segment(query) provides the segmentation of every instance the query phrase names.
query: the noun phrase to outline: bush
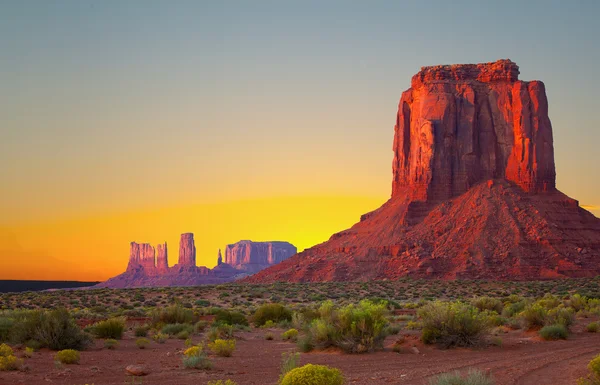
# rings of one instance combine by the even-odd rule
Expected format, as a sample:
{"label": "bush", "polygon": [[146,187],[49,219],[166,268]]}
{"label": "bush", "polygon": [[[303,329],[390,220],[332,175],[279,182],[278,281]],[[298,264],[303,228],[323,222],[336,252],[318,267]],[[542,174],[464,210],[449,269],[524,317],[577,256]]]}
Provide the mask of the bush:
{"label": "bush", "polygon": [[589,323],[586,327],[586,330],[591,333],[595,333],[599,331],[600,329],[600,324],[597,322],[591,322],[593,323]]}
{"label": "bush", "polygon": [[18,358],[13,355],[9,355],[5,356],[0,355],[0,371],[7,371],[18,370],[22,365],[22,360]]}
{"label": "bush", "polygon": [[24,312],[16,316],[14,327],[11,331],[11,339],[17,343],[29,343],[29,341],[37,341],[39,347],[46,347],[52,350],[75,349],[84,349],[92,342],[90,337],[80,329],[70,314],[66,309],[59,308],[51,311],[32,311]]}
{"label": "bush", "polygon": [[214,353],[219,356],[224,357],[230,357],[235,349],[236,344],[234,340],[229,340],[217,339],[213,342],[209,343],[208,348]]}
{"label": "bush", "polygon": [[194,326],[194,332],[196,333],[200,333],[204,331],[208,325],[208,322],[203,320],[199,320]]}
{"label": "bush", "polygon": [[535,328],[542,327],[545,325],[548,312],[546,308],[537,303],[526,306],[525,308],[518,316],[522,323],[524,328],[530,330]]}
{"label": "bush", "polygon": [[298,337],[298,333],[299,333],[297,329],[290,329],[283,333],[282,334],[282,338],[285,340],[289,340],[295,342],[297,341]]}
{"label": "bush", "polygon": [[278,323],[284,321],[291,321],[292,317],[292,311],[280,304],[274,303],[269,304],[265,304],[259,307],[252,316],[252,320],[255,326],[259,327],[264,325],[269,320],[275,323]]}
{"label": "bush", "polygon": [[97,338],[108,339],[122,339],[123,334],[125,329],[125,318],[119,317],[98,322],[91,327],[91,331],[93,335]]}
{"label": "bush", "polygon": [[491,325],[486,314],[479,312],[479,310],[471,305],[459,302],[445,302],[437,301],[426,304],[418,311],[422,324],[422,339],[424,343],[429,344],[436,343],[446,347],[459,346],[474,346],[482,343],[489,333]]}
{"label": "bush", "polygon": [[140,349],[144,349],[150,344],[150,340],[146,339],[148,338],[138,338],[136,341],[136,346]]}
{"label": "bush", "polygon": [[293,353],[290,352],[282,354],[282,361],[280,371],[279,384],[281,382],[287,373],[299,366],[300,354],[298,353]]}
{"label": "bush", "polygon": [[342,385],[345,381],[340,371],[337,369],[321,365],[306,364],[305,366],[293,369],[286,374],[281,381],[281,385]]}
{"label": "bush", "polygon": [[58,351],[55,357],[55,359],[59,362],[63,364],[74,364],[79,363],[80,359],[80,355],[79,351],[71,349],[67,349],[59,351]]}
{"label": "bush", "polygon": [[567,327],[561,324],[557,324],[553,325],[545,326],[539,331],[540,336],[545,340],[551,340],[566,339],[569,333]]}
{"label": "bush", "polygon": [[598,355],[592,359],[588,365],[589,374],[587,378],[580,378],[577,383],[579,385],[600,385],[600,355]]}
{"label": "bush", "polygon": [[118,345],[118,341],[115,339],[106,339],[104,342],[105,347],[110,350],[112,350],[116,349]]}
{"label": "bush", "polygon": [[153,338],[155,342],[162,344],[165,343],[168,338],[168,335],[163,333],[159,333],[161,332],[157,333],[151,338]]}
{"label": "bush", "polygon": [[154,325],[161,324],[183,324],[187,323],[189,324],[193,323],[194,319],[194,315],[192,310],[186,308],[180,305],[174,305],[166,308],[160,309],[155,310],[152,316],[152,321]]}
{"label": "bush", "polygon": [[306,353],[311,351],[315,348],[314,344],[310,335],[306,335],[298,340],[297,345],[300,351]]}
{"label": "bush", "polygon": [[234,334],[233,327],[230,325],[219,325],[211,328],[207,336],[208,340],[210,341],[214,341],[217,339],[229,339],[233,338]]}
{"label": "bush", "polygon": [[0,342],[2,342],[9,341],[10,333],[12,329],[14,324],[14,320],[10,318],[6,317],[0,317]]}
{"label": "bush", "polygon": [[184,353],[183,360],[183,364],[185,368],[201,369],[206,370],[212,368],[212,362],[208,359],[206,354],[199,346],[195,346],[187,349]]}
{"label": "bush", "polygon": [[219,309],[215,315],[215,322],[219,324],[234,325],[239,325],[248,326],[248,321],[242,313],[230,311],[222,309]]}
{"label": "bush", "polygon": [[494,383],[493,379],[482,372],[478,370],[473,370],[468,372],[467,376],[462,376],[459,372],[453,373],[447,373],[440,375],[435,378],[430,380],[429,383],[431,385],[493,385]]}
{"label": "bush", "polygon": [[494,311],[499,314],[501,314],[505,305],[498,299],[485,296],[477,297],[472,300],[471,303],[474,306],[481,312],[486,311]]}
{"label": "bush", "polygon": [[13,355],[13,351],[11,347],[3,343],[4,344],[0,344],[0,357],[5,357]]}
{"label": "bush", "polygon": [[575,317],[573,309],[561,307],[557,307],[552,309],[548,311],[546,321],[546,325],[550,325],[559,324],[565,326],[567,329],[573,324]]}
{"label": "bush", "polygon": [[134,331],[134,335],[137,337],[147,337],[150,327],[148,325],[144,325],[142,326],[136,327]]}
{"label": "bush", "polygon": [[307,332],[309,342],[317,348],[322,349],[332,346],[337,347],[348,353],[362,353],[383,347],[388,322],[386,317],[388,313],[386,303],[374,304],[366,299],[357,305],[348,305],[340,309],[335,309],[331,301],[324,302],[319,309],[320,318],[313,320]]}
{"label": "bush", "polygon": [[[169,335],[169,336],[173,336],[177,335],[182,332],[187,332],[188,334],[192,332],[193,331],[193,327],[191,325],[187,324],[169,324],[165,326],[161,329],[161,333]],[[187,338],[186,336],[184,339]]]}

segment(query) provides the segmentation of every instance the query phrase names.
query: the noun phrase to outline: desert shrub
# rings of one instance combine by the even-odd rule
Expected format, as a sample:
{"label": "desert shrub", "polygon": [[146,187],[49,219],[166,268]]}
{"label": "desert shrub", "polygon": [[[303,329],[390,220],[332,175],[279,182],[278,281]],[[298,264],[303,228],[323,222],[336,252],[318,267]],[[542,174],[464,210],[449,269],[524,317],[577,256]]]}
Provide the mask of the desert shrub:
{"label": "desert shrub", "polygon": [[5,357],[13,355],[13,351],[11,347],[6,344],[2,343],[4,344],[0,344],[0,357]]}
{"label": "desert shrub", "polygon": [[528,329],[532,329],[542,327],[546,324],[546,320],[548,312],[546,308],[541,305],[537,303],[532,303],[534,304],[527,305],[522,312],[520,312],[518,316],[524,328]]}
{"label": "desert shrub", "polygon": [[95,323],[91,328],[91,332],[95,337],[105,339],[122,339],[123,334],[125,329],[125,318],[121,317],[109,319]]}
{"label": "desert shrub", "polygon": [[577,385],[600,385],[600,355],[598,355],[592,359],[588,365],[589,374],[588,374],[587,378],[580,378],[577,383]]}
{"label": "desert shrub", "polygon": [[17,343],[26,343],[29,341],[37,341],[40,347],[46,347],[52,350],[75,349],[83,349],[91,343],[91,338],[79,328],[75,321],[66,309],[59,308],[51,311],[30,311],[19,314],[15,320],[14,328],[11,331],[11,339]]}
{"label": "desert shrub", "polygon": [[259,327],[264,328],[273,328],[277,326],[277,324],[271,320],[267,320],[262,326]]}
{"label": "desert shrub", "polygon": [[546,323],[548,325],[552,325],[559,324],[565,326],[567,329],[573,324],[575,317],[573,309],[560,306],[549,310],[547,314]]}
{"label": "desert shrub", "polygon": [[446,347],[459,346],[472,346],[482,343],[489,333],[491,325],[487,316],[471,305],[460,302],[445,302],[438,301],[425,304],[417,313],[421,317],[422,329],[422,341],[428,344],[436,343]]}
{"label": "desert shrub", "polygon": [[470,370],[467,374],[463,376],[459,372],[442,374],[434,378],[429,381],[429,385],[493,385],[494,383],[493,379],[482,372],[478,370]]}
{"label": "desert shrub", "polygon": [[222,357],[230,357],[235,349],[236,344],[234,340],[215,339],[217,340],[208,344],[209,349],[215,354]]}
{"label": "desert shrub", "polygon": [[136,339],[136,346],[140,349],[144,349],[150,344],[150,340],[146,338],[143,337],[141,338]]}
{"label": "desert shrub", "polygon": [[4,356],[0,355],[0,371],[7,371],[18,370],[22,365],[22,360],[11,354],[11,355]]}
{"label": "desert shrub", "polygon": [[137,337],[145,337],[147,336],[150,329],[149,325],[144,325],[142,326],[136,327],[134,331],[134,335]]}
{"label": "desert shrub", "polygon": [[265,335],[265,340],[274,340],[274,336],[273,333],[269,332],[268,331]]}
{"label": "desert shrub", "polygon": [[199,320],[201,321],[196,322],[194,326],[194,332],[196,333],[200,333],[204,331],[208,325],[208,322],[204,320]]}
{"label": "desert shrub", "polygon": [[215,322],[220,324],[233,325],[239,325],[248,326],[248,321],[242,313],[220,309],[215,313]]}
{"label": "desert shrub", "polygon": [[198,307],[209,307],[211,305],[210,301],[202,299],[198,299],[200,300],[196,300],[194,304]]}
{"label": "desert shrub", "polygon": [[586,297],[577,293],[573,295],[566,301],[567,306],[571,308],[576,312],[587,309],[588,304],[588,300]]}
{"label": "desert shrub", "polygon": [[167,324],[161,329],[161,333],[173,336],[177,335],[182,332],[188,332],[188,334],[193,331],[193,326],[192,326],[188,324]]}
{"label": "desert shrub", "polygon": [[566,339],[568,336],[568,331],[567,327],[561,324],[551,325],[545,326],[541,329],[540,329],[539,333],[542,338],[546,340],[551,340]]}
{"label": "desert shrub", "polygon": [[499,314],[501,314],[503,310],[504,306],[503,302],[498,299],[485,296],[477,297],[471,300],[471,304],[476,307],[480,311],[494,311]]}
{"label": "desert shrub", "polygon": [[290,370],[281,380],[281,385],[342,385],[345,381],[341,372],[337,369],[321,365],[317,365],[307,364],[307,365]]}
{"label": "desert shrub", "polygon": [[159,333],[161,332],[157,333],[152,337],[154,341],[161,344],[165,343],[169,336],[167,334],[161,333]]}
{"label": "desert shrub", "polygon": [[27,358],[31,358],[33,356],[34,350],[34,349],[30,347],[26,347],[24,353],[24,354]]}
{"label": "desert shrub", "polygon": [[543,298],[540,299],[535,303],[542,307],[548,310],[555,308],[562,304],[562,300],[554,295],[550,294],[551,293],[546,293]]}
{"label": "desert shrub", "polygon": [[282,338],[285,340],[292,340],[290,341],[296,342],[298,337],[298,330],[296,329],[290,329],[283,333],[282,334]]}
{"label": "desert shrub", "polygon": [[234,336],[234,331],[232,325],[220,325],[213,327],[208,331],[207,337],[209,341],[214,341],[217,339],[232,339]]}
{"label": "desert shrub", "polygon": [[600,329],[600,324],[597,322],[591,322],[593,323],[589,323],[586,327],[586,330],[591,333],[597,333]]}
{"label": "desert shrub", "polygon": [[195,346],[187,349],[184,353],[183,358],[183,364],[185,368],[202,369],[207,370],[212,368],[212,362],[208,358],[205,352],[199,346]]}
{"label": "desert shrub", "polygon": [[315,319],[319,317],[318,312],[312,309],[304,309],[293,313],[291,323],[293,327],[299,330],[303,329],[311,323]]}
{"label": "desert shrub", "polygon": [[292,312],[287,308],[281,304],[275,303],[271,303],[262,305],[256,310],[252,317],[253,324],[258,327],[262,326],[269,320],[275,323],[278,323],[282,321],[292,321]]}
{"label": "desert shrub", "polygon": [[55,356],[56,361],[57,361],[63,364],[74,364],[79,363],[80,359],[80,355],[79,351],[71,349],[66,349],[64,350],[58,351]]}
{"label": "desert shrub", "polygon": [[107,349],[112,350],[116,349],[118,345],[118,341],[115,339],[107,339],[104,341],[104,345]]}
{"label": "desert shrub", "polygon": [[417,330],[422,328],[420,327],[422,327],[420,323],[415,321],[408,321],[405,327],[408,330]]}
{"label": "desert shrub", "polygon": [[320,349],[335,346],[348,353],[362,353],[376,349],[381,348],[386,335],[388,307],[383,303],[375,304],[365,299],[357,305],[351,304],[337,310],[331,301],[324,302],[319,309],[320,318],[313,320],[307,331],[311,344]]}
{"label": "desert shrub", "polygon": [[299,350],[304,353],[312,351],[315,347],[315,346],[310,335],[307,335],[303,337],[298,339],[297,344]]}
{"label": "desert shrub", "polygon": [[10,335],[12,329],[14,324],[14,320],[10,318],[6,317],[0,317],[0,342],[2,342],[9,341]]}
{"label": "desert shrub", "polygon": [[280,368],[280,372],[279,382],[280,384],[286,374],[295,368],[299,367],[300,355],[301,354],[289,352],[282,354],[282,362]]}
{"label": "desert shrub", "polygon": [[524,299],[519,301],[506,304],[506,305],[500,314],[504,317],[510,318],[523,311],[527,305],[527,303]]}
{"label": "desert shrub", "polygon": [[186,308],[180,305],[173,305],[168,307],[160,309],[155,310],[152,315],[152,322],[154,325],[163,324],[183,324],[187,323],[189,324],[193,323],[194,319],[194,315],[192,310]]}
{"label": "desert shrub", "polygon": [[401,325],[395,324],[391,325],[387,325],[389,326],[386,328],[386,335],[395,335],[399,334],[402,329]]}
{"label": "desert shrub", "polygon": [[238,384],[229,379],[227,380],[222,380],[210,381],[206,384],[209,385],[236,385]]}

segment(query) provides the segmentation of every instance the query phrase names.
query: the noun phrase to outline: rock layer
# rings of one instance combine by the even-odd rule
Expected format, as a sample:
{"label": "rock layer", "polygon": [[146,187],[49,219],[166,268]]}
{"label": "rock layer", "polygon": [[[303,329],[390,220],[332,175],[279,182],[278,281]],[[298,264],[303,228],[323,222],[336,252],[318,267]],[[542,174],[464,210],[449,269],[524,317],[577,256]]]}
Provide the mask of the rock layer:
{"label": "rock layer", "polygon": [[492,63],[425,67],[412,78],[411,88],[404,92],[400,100],[395,127],[392,196],[382,207],[361,217],[361,221],[349,229],[333,235],[327,242],[313,247],[249,278],[250,282],[393,279],[404,276],[449,279],[516,279],[520,280],[591,276],[600,275],[600,220],[579,206],[578,202],[556,190],[552,129],[548,114],[548,104],[543,83],[518,81],[519,67],[507,59]]}

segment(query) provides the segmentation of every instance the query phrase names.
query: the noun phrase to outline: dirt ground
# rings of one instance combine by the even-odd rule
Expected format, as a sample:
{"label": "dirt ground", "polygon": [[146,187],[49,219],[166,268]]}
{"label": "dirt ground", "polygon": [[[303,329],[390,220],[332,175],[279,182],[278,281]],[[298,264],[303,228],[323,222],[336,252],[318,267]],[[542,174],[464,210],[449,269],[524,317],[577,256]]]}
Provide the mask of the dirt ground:
{"label": "dirt ground", "polygon": [[[423,385],[435,374],[456,370],[465,371],[473,367],[492,373],[498,385],[573,385],[578,378],[586,375],[588,362],[600,352],[600,333],[586,333],[583,329],[584,323],[577,323],[569,340],[548,342],[540,340],[535,333],[525,333],[521,331],[509,331],[502,336],[502,346],[491,346],[479,349],[457,349],[445,350],[430,346],[424,346],[418,341],[416,333],[406,334],[403,353],[392,352],[391,346],[401,335],[387,337],[385,351],[359,355],[348,355],[333,351],[301,354],[301,364],[311,363],[327,365],[341,369],[349,384],[363,385],[408,384]],[[163,344],[152,343],[147,349],[141,350],[137,348],[132,334],[127,334],[115,350],[104,349],[101,341],[96,341],[95,347],[82,352],[80,364],[56,366],[53,361],[53,352],[46,350],[35,352],[32,358],[25,358],[26,365],[30,368],[27,372],[0,372],[0,385],[31,385],[46,384],[69,385],[115,385],[132,384],[155,385],[205,385],[209,380],[232,379],[239,385],[254,385],[277,384],[282,353],[296,350],[296,344],[280,340],[280,329],[256,329],[250,332],[238,332],[236,351],[231,358],[211,357],[215,367],[209,371],[186,369],[182,366],[181,354],[184,347],[184,341],[173,339]],[[129,364],[143,364],[151,371],[146,377],[126,377],[124,369]],[[265,339],[266,332],[271,332],[276,338],[270,341]],[[200,342],[203,336],[196,336],[193,342]],[[22,356],[23,351],[17,350],[17,355]]]}

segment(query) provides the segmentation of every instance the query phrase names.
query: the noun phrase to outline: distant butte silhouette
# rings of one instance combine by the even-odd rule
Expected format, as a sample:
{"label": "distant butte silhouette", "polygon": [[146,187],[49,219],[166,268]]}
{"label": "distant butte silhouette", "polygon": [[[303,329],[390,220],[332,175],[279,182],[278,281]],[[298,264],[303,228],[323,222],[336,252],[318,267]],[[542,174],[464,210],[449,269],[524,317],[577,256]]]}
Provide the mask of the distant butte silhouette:
{"label": "distant butte silhouette", "polygon": [[395,128],[392,193],[390,199],[380,208],[363,216],[352,228],[333,235],[328,241],[304,251],[245,280],[256,283],[283,281],[333,281],[391,279],[407,276],[422,278],[461,279],[529,280],[595,276],[600,274],[600,219],[580,207],[578,202],[557,190],[552,131],[545,88],[541,81],[518,81],[519,67],[509,59],[490,63],[424,67],[413,77],[411,87],[401,96]]}

